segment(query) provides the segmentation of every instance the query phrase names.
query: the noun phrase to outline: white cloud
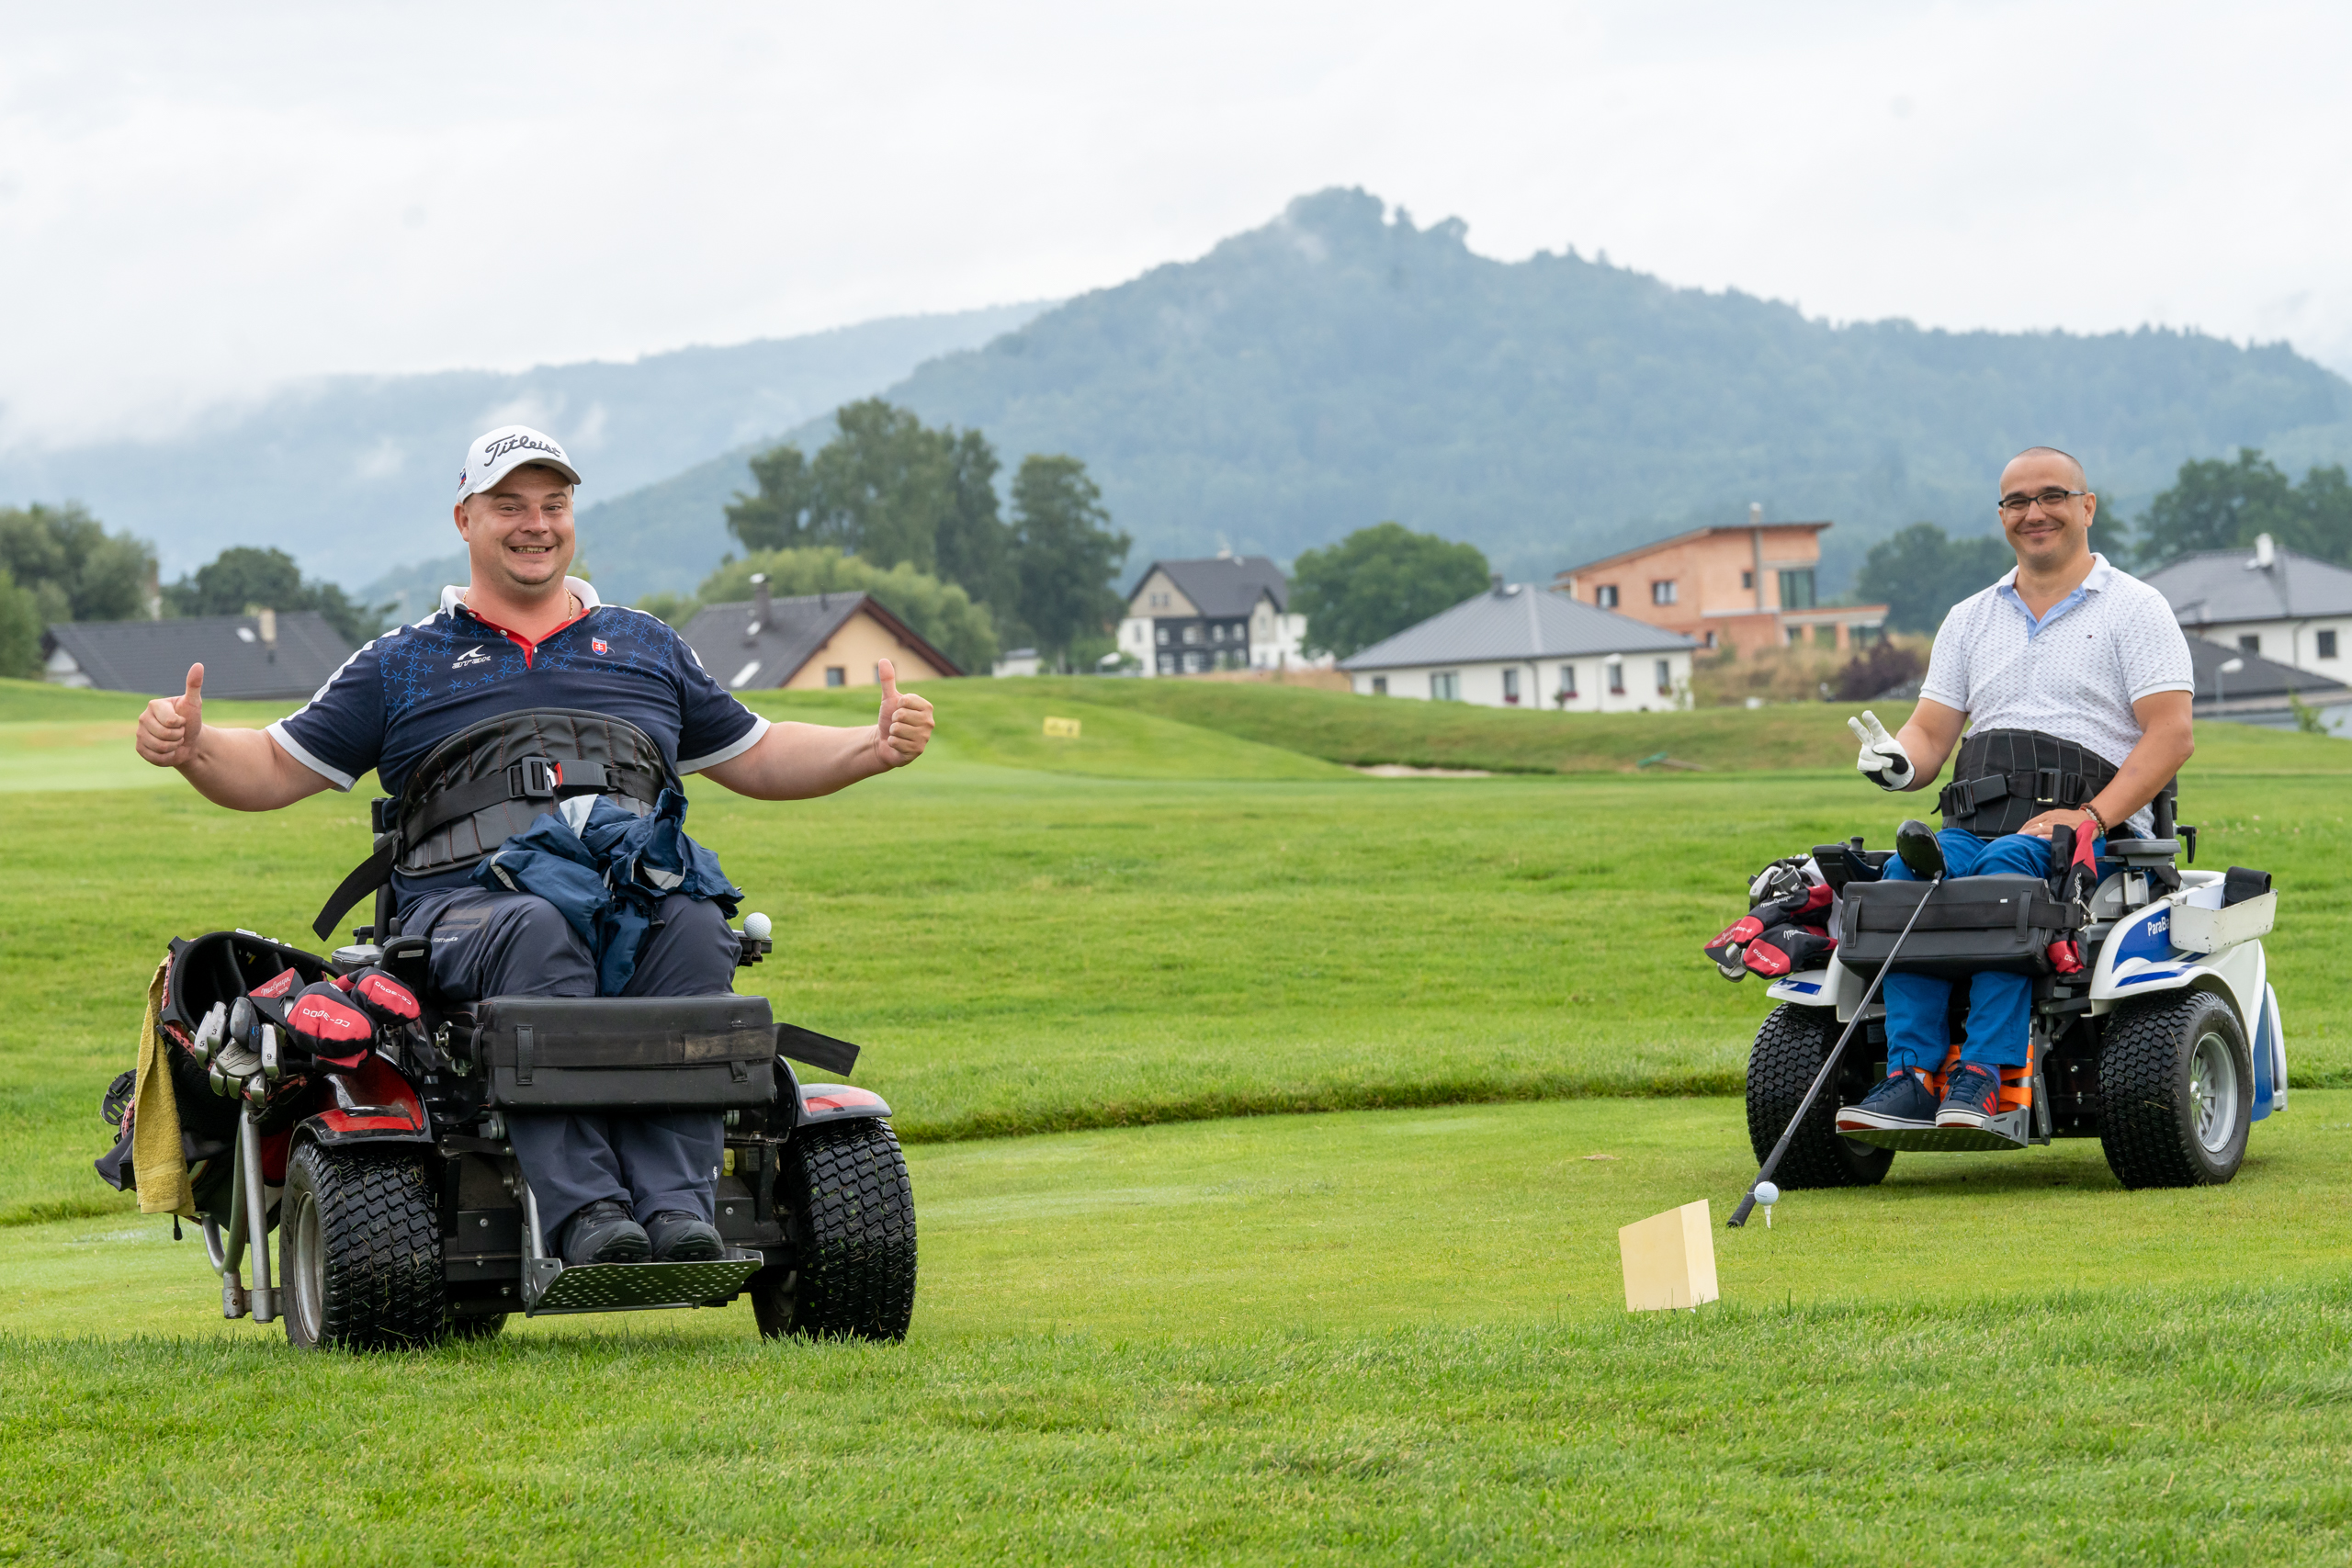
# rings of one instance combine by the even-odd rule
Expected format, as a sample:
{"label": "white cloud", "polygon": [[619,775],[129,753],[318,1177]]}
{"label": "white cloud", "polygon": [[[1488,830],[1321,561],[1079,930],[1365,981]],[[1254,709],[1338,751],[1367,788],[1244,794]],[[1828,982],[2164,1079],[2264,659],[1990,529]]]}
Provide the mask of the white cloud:
{"label": "white cloud", "polygon": [[1461,214],[1478,250],[1508,257],[1573,243],[1679,281],[1779,296],[1840,319],[1901,314],[1935,325],[2109,329],[2152,320],[2294,343],[2352,367],[2352,242],[2339,82],[2352,12],[2320,6],[2058,0],[2043,5],[1408,4],[1382,0],[1099,7],[1063,2],[1022,7],[530,5],[46,8],[16,13],[0,62],[0,299],[8,300],[0,432],[34,438],[125,429],[307,373],[520,366],[818,329],[878,314],[1067,294],[1193,254],[1319,186],[1361,183],[1429,220]]}

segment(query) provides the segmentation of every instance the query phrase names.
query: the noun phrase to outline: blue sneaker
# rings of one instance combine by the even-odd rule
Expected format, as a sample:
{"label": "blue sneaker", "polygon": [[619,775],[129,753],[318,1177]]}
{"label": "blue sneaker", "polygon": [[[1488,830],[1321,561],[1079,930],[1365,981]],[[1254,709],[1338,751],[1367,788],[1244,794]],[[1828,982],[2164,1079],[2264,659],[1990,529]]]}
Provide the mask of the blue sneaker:
{"label": "blue sneaker", "polygon": [[1935,1118],[1936,1127],[1986,1128],[1998,1112],[1999,1074],[1980,1065],[1963,1063],[1949,1078],[1947,1094]]}
{"label": "blue sneaker", "polygon": [[1838,1132],[1924,1130],[1937,1126],[1938,1103],[1924,1074],[1915,1069],[1900,1069],[1893,1073],[1859,1103],[1839,1108],[1835,1122]]}

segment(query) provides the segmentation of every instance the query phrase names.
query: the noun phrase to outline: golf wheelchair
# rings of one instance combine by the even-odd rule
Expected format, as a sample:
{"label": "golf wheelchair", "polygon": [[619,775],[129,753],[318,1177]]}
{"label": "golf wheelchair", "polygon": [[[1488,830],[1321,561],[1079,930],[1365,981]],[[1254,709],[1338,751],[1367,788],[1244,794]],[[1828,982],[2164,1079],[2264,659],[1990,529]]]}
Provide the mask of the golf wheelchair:
{"label": "golf wheelchair", "polygon": [[[2098,1136],[2113,1174],[2128,1189],[2227,1183],[2242,1163],[2253,1123],[2287,1108],[2288,1080],[2282,1022],[2261,939],[2273,929],[2278,898],[2266,872],[2194,870],[2196,829],[2176,826],[2176,786],[2169,783],[2154,803],[2148,837],[2110,836],[2098,860],[2064,827],[2053,837],[2051,874],[1901,880],[1883,875],[1893,852],[1868,850],[1860,837],[1772,863],[1750,885],[1751,914],[1708,948],[1727,979],[1764,974],[1775,1007],[1756,1035],[1746,1077],[1747,1126],[1759,1163],[1787,1136],[1776,1178],[1781,1188],[1869,1186],[1883,1180],[1897,1151],[2015,1150],[2065,1137]],[[1838,1111],[1864,1098],[1886,1074],[1885,1010],[1874,983],[1893,954],[1893,970],[1960,979],[1989,969],[2032,978],[2027,1065],[2006,1069],[1990,1126],[1839,1132]],[[1954,983],[1947,1039],[1962,1040],[1969,987]],[[1961,1053],[1955,1043],[1930,1084],[1939,1097]],[[1822,1091],[1806,1100],[1841,1039],[1848,1042]]]}
{"label": "golf wheelchair", "polygon": [[[662,998],[500,997],[458,1008],[426,988],[426,939],[363,929],[326,958],[240,929],[173,942],[157,1021],[205,1245],[220,1286],[223,1316],[282,1322],[296,1347],[368,1348],[491,1337],[510,1316],[717,1306],[748,1294],[761,1334],[899,1339],[909,1327],[917,1275],[912,1194],[887,1103],[868,1090],[835,1083],[800,1084],[786,1056],[846,1077],[859,1048],[772,1019],[766,998],[737,994]],[[717,1111],[726,1123],[714,1218],[726,1249],[718,1261],[567,1266],[554,1251],[504,1132],[516,1112],[642,1112]],[[106,1107],[122,1137],[99,1169],[126,1184],[133,1075],[122,1076]],[[739,936],[741,967],[772,952],[765,917],[751,915]],[[277,1230],[276,1284],[266,1239]]]}

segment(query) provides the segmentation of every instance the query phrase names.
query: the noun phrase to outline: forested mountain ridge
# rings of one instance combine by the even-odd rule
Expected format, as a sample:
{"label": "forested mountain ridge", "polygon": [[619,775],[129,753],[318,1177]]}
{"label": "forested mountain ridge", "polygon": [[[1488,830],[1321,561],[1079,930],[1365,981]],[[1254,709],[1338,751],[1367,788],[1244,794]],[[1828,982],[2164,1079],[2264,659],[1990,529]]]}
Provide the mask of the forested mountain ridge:
{"label": "forested mountain ridge", "polygon": [[1229,545],[1285,558],[1383,517],[1478,544],[1516,575],[1532,577],[1693,523],[1740,520],[1753,499],[1775,517],[1834,518],[1832,578],[1871,540],[1923,518],[1971,534],[1991,528],[1991,491],[2001,461],[2024,445],[2060,444],[2082,457],[2109,497],[2134,508],[2168,481],[2183,459],[2253,445],[2308,462],[2352,451],[2352,385],[2282,344],[2245,347],[2198,333],[2151,329],[2098,335],[1925,331],[1904,320],[1837,325],[1750,295],[1690,290],[1569,253],[1504,264],[1473,254],[1457,220],[1420,229],[1361,190],[1329,190],[1295,201],[1278,220],[1123,285],[1080,297],[980,348],[932,361],[888,395],[930,420],[984,429],[1001,450],[1068,452],[1086,461],[1140,559]]}
{"label": "forested mountain ridge", "polygon": [[[235,545],[282,547],[311,571],[354,586],[456,547],[449,510],[466,444],[484,429],[511,421],[542,425],[570,446],[586,476],[582,502],[618,497],[731,448],[772,436],[900,378],[928,357],[974,345],[1031,318],[1043,305],[1027,303],[943,315],[890,318],[801,336],[672,351],[626,362],[591,361],[508,372],[460,370],[412,375],[325,377],[283,388],[251,404],[220,407],[165,438],[0,451],[0,502],[81,501],[108,526],[156,543],[167,576]],[[715,566],[723,532],[714,508],[708,525],[714,546],[693,575]]]}

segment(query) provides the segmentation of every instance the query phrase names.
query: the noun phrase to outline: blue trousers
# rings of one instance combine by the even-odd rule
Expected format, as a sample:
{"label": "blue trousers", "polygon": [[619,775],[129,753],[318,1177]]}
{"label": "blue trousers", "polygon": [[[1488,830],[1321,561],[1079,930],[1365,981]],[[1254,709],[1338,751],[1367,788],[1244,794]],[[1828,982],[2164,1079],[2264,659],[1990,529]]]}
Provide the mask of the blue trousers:
{"label": "blue trousers", "polygon": [[[1896,973],[1886,976],[1881,990],[1885,999],[1889,1074],[1913,1067],[1930,1073],[1940,1071],[1949,1048],[1948,1012],[1953,981],[1920,975]],[[2028,1062],[2031,978],[2024,975],[1981,972],[1970,977],[1966,1034],[1961,1060],[1990,1067],[2022,1066]],[[1945,829],[1937,834],[1951,878],[1987,874],[2049,874],[2051,841],[2017,833],[1987,840],[1962,829]],[[1917,880],[1899,858],[1888,861],[1883,875],[1892,880]]]}

